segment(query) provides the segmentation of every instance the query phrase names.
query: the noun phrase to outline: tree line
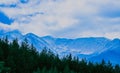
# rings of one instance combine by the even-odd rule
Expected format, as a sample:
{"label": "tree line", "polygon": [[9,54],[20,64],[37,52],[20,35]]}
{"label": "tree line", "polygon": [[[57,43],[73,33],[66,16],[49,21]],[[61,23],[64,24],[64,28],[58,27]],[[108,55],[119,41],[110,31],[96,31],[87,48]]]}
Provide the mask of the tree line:
{"label": "tree line", "polygon": [[113,66],[111,62],[110,64],[110,61],[106,63],[103,59],[101,62],[102,63],[95,63],[89,62],[84,59],[80,60],[76,57],[74,57],[70,54],[66,56],[62,57],[64,58],[58,58],[60,57],[52,52],[52,51],[44,49],[40,52],[36,51],[36,49],[33,45],[29,45],[26,39],[20,44],[19,44],[17,39],[16,39],[11,42],[8,41],[7,37],[5,38],[0,39],[0,73],[120,73],[120,67],[119,65],[115,65]]}

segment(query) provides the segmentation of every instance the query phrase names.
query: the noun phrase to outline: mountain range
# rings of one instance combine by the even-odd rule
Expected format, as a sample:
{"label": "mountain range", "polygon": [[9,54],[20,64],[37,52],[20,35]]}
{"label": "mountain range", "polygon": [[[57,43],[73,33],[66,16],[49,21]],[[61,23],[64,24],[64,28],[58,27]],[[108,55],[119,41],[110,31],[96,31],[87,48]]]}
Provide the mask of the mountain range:
{"label": "mountain range", "polygon": [[114,64],[120,64],[120,39],[116,39],[118,38],[112,40],[104,37],[88,37],[72,39],[64,38],[55,38],[51,36],[45,36],[41,37],[36,35],[32,33],[28,33],[24,35],[20,32],[17,30],[12,31],[6,32],[0,31],[0,38],[2,38],[7,36],[9,40],[10,41],[11,41],[16,38],[18,39],[19,43],[20,43],[26,38],[29,44],[33,44],[33,45],[37,50],[37,51],[41,52],[40,51],[45,48],[48,49],[50,49],[53,53],[57,54],[61,57],[65,56],[66,55],[71,53],[73,56],[77,56],[79,59],[86,58],[88,60],[95,62],[100,62],[103,58],[106,61],[110,61]]}

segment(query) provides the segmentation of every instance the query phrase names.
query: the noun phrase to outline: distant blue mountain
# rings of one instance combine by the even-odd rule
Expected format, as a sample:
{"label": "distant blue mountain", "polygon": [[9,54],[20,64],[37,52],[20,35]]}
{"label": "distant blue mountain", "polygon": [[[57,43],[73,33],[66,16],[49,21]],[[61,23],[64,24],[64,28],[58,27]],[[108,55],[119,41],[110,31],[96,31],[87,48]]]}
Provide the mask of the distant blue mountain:
{"label": "distant blue mountain", "polygon": [[41,37],[36,35],[32,33],[27,33],[29,34],[22,35],[21,32],[20,32],[16,30],[8,32],[7,32],[0,35],[1,38],[7,36],[10,41],[14,40],[12,39],[18,38],[19,43],[21,43],[25,38],[27,39],[29,44],[33,44],[34,46],[35,48],[36,46],[37,51],[40,51],[45,48],[48,49],[49,49],[55,53],[59,54],[60,58],[61,57],[63,56],[71,53],[73,56],[77,56],[80,58],[78,59],[86,58],[88,60],[95,61],[93,62],[98,62],[102,60],[103,59],[107,60],[106,61],[110,60],[111,62],[115,64],[120,62],[120,57],[119,59],[120,53],[120,39],[116,39],[112,40],[102,37],[94,37],[78,38],[74,39],[60,38],[55,38],[51,36],[47,36]]}
{"label": "distant blue mountain", "polygon": [[100,60],[104,59],[106,61],[110,61],[115,64],[119,63],[120,65],[120,40],[119,39],[115,39],[111,41],[107,44],[106,43],[106,48],[108,48],[108,50],[102,52],[98,55],[91,57],[89,60],[96,62],[100,62]]}

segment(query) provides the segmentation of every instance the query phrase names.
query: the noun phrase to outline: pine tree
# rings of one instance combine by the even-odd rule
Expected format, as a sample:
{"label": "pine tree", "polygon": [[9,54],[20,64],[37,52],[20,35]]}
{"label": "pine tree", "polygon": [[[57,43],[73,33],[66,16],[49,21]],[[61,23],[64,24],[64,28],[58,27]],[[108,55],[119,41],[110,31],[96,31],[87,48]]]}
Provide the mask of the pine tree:
{"label": "pine tree", "polygon": [[117,65],[115,65],[115,72],[113,73],[120,73],[120,67],[117,63]]}
{"label": "pine tree", "polygon": [[0,39],[0,73],[18,73],[120,73],[120,66],[118,65],[113,66],[111,62],[110,64],[110,60],[107,64],[103,59],[101,62],[101,63],[88,62],[86,59],[79,60],[78,57],[73,57],[71,54],[66,56],[62,58],[59,58],[59,55],[54,54],[51,50],[44,49],[40,52],[37,52],[35,47],[32,45],[30,46],[27,41],[23,41],[20,46],[18,43],[18,40],[16,39],[12,41],[14,42],[9,42],[7,38],[3,39]]}

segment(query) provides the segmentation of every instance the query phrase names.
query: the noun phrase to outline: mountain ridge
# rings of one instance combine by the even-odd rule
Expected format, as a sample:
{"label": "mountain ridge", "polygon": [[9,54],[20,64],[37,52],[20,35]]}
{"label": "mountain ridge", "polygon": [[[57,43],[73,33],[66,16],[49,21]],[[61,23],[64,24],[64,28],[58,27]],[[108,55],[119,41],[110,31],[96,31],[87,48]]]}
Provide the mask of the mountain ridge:
{"label": "mountain ridge", "polygon": [[[80,58],[78,59],[85,58],[89,60],[92,60],[97,61],[101,60],[105,58],[106,61],[110,60],[115,63],[118,61],[120,61],[120,59],[118,59],[118,57],[120,54],[120,39],[115,39],[111,40],[104,37],[88,37],[72,39],[62,38],[55,38],[51,36],[45,36],[41,37],[36,35],[32,33],[28,33],[24,35],[21,34],[21,32],[14,30],[16,31],[13,31],[7,32],[1,35],[0,34],[0,38],[5,37],[7,36],[9,40],[14,40],[12,39],[18,38],[19,43],[21,43],[25,38],[27,39],[29,44],[33,44],[34,46],[37,50],[37,51],[41,51],[44,48],[50,49],[53,52],[61,56],[61,57],[63,56],[71,53],[73,56],[77,56]],[[110,58],[112,57],[110,56],[115,57],[113,61],[113,58]],[[115,53],[115,54],[112,53],[116,52]]]}

